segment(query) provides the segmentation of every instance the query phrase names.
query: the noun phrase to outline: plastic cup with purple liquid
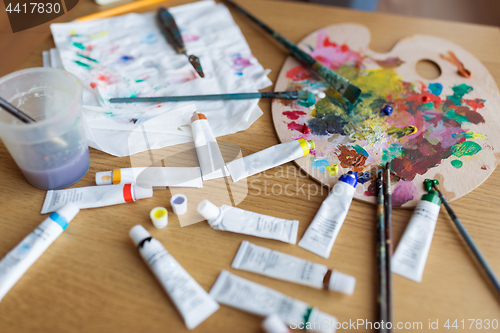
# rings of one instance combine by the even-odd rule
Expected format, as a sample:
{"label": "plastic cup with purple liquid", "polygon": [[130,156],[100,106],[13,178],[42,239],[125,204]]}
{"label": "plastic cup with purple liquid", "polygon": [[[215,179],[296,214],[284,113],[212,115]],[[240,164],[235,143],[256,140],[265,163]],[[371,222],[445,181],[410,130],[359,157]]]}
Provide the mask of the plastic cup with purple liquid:
{"label": "plastic cup with purple liquid", "polygon": [[37,122],[27,124],[22,122],[6,112],[0,111],[0,137],[11,155],[29,183],[35,187],[42,189],[57,189],[67,187],[75,183],[83,177],[88,170],[90,163],[88,147],[83,123],[81,106],[82,94],[82,86],[77,78],[64,70],[49,68],[31,68],[12,73],[0,79],[0,96],[35,120]]}

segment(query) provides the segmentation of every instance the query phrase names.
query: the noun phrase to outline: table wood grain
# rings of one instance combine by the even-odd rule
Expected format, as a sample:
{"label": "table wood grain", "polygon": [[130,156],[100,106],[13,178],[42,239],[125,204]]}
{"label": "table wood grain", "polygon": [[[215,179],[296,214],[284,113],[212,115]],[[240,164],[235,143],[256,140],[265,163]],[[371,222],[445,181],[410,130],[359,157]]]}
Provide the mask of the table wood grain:
{"label": "table wood grain", "polygon": [[[170,189],[155,190],[153,198],[116,206],[82,210],[65,231],[19,281],[0,303],[0,332],[183,332],[187,330],[175,308],[142,260],[128,236],[129,229],[136,224],[144,225],[205,289],[209,290],[222,269],[270,287],[315,306],[345,323],[361,320],[375,322],[377,317],[376,288],[376,229],[375,206],[354,200],[329,259],[323,259],[297,246],[248,236],[212,230],[205,221],[181,228],[169,205]],[[422,282],[418,284],[394,274],[395,322],[421,322],[426,332],[430,322],[438,321],[441,332],[447,320],[464,319],[467,332],[481,332],[486,329],[469,329],[470,319],[500,319],[500,303],[461,239],[446,211],[441,209]],[[416,33],[436,35],[461,45],[482,61],[500,86],[500,29],[494,27],[362,12],[302,3],[256,0],[240,1],[249,11],[294,42],[321,27],[337,23],[352,22],[366,25],[372,32],[371,49],[381,52],[388,52],[399,39]],[[194,211],[197,199],[223,200],[231,187],[234,197],[243,198],[237,207],[288,219],[299,219],[299,240],[327,194],[326,190],[300,172],[292,162],[247,179],[247,183],[237,187],[206,183],[210,190],[190,191],[189,209]],[[330,293],[229,268],[242,239],[330,266],[358,278],[353,296]],[[0,144],[0,257],[4,256],[45,218],[39,212],[46,192],[29,186],[2,143]],[[500,172],[498,168],[477,190],[453,203],[454,209],[496,273],[500,276]],[[240,147],[244,156],[278,143],[271,116],[270,101],[262,100],[259,104],[264,113],[248,130],[219,138],[219,142]],[[287,54],[283,49],[240,14],[231,9],[233,16],[246,38],[253,53],[265,68],[271,69],[270,79],[275,81]],[[222,305],[220,309],[197,328],[194,332],[259,332],[261,318]],[[91,166],[86,176],[73,187],[92,186],[96,172],[131,166],[131,158],[119,158],[91,149]],[[149,211],[155,206],[165,206],[169,211],[169,225],[163,230],[154,229],[149,218]],[[395,244],[399,241],[412,213],[408,210],[394,210],[393,216]],[[38,47],[19,68],[41,66],[41,51],[54,45],[50,38],[41,41]],[[98,10],[98,6],[86,0],[62,19],[66,20]],[[192,150],[192,144],[157,151],[154,160]],[[168,1],[165,6],[174,6],[188,1]],[[350,331],[365,332],[374,331],[363,326],[356,330]],[[173,158],[168,160],[175,164],[183,162]],[[148,162],[150,155],[137,158]]]}

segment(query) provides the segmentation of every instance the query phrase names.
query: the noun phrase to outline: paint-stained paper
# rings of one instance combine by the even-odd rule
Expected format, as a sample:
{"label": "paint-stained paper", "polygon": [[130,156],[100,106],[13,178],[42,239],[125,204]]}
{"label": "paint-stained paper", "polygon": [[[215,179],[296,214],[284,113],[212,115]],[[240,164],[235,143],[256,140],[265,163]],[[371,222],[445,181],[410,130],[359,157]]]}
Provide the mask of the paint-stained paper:
{"label": "paint-stained paper", "polygon": [[[188,53],[199,57],[206,77],[200,79],[184,54],[179,55],[166,41],[156,23],[155,13],[131,14],[92,21],[51,24],[51,30],[64,68],[78,77],[84,85],[84,114],[88,121],[89,142],[91,146],[117,156],[125,156],[147,150],[193,141],[189,126],[189,118],[171,133],[168,141],[159,138],[144,145],[125,146],[134,140],[129,137],[143,132],[146,122],[155,123],[160,126],[165,119],[155,118],[193,103],[169,103],[109,104],[109,98],[119,97],[180,96],[185,95],[254,92],[272,84],[267,77],[268,73],[253,56],[239,28],[224,5],[209,1],[202,1],[191,4],[169,8],[181,31]],[[247,129],[263,113],[257,105],[258,99],[253,100],[197,102],[196,109],[211,119],[210,125],[216,137]]]}

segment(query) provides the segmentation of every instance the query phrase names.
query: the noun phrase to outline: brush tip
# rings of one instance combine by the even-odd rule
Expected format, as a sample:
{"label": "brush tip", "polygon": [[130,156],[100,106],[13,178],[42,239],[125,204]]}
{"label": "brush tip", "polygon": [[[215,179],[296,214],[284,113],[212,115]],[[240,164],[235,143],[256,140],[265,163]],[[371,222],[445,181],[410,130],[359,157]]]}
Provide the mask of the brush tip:
{"label": "brush tip", "polygon": [[343,94],[344,98],[352,104],[353,108],[356,106],[359,101],[359,98],[362,92],[360,88],[355,85],[351,84],[348,85],[350,86],[348,86]]}

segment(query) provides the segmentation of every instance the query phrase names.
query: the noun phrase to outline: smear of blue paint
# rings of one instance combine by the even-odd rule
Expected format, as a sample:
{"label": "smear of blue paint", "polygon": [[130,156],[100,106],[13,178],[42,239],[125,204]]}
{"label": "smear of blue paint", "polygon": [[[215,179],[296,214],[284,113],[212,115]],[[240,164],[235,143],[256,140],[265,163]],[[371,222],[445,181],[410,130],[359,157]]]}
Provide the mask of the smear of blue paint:
{"label": "smear of blue paint", "polygon": [[157,39],[154,33],[147,33],[143,39],[142,39],[140,43],[149,44],[153,44],[157,42]]}
{"label": "smear of blue paint", "polygon": [[329,159],[325,159],[319,160],[317,159],[311,163],[311,167],[312,165],[313,169],[317,169],[318,171],[322,173],[326,172],[326,167],[330,164],[328,160]]}
{"label": "smear of blue paint", "polygon": [[435,95],[438,96],[441,94],[443,88],[442,84],[438,83],[430,83],[428,87],[429,92],[430,92]]}
{"label": "smear of blue paint", "polygon": [[123,62],[127,62],[134,59],[132,56],[129,56],[125,55],[123,56],[119,59]]}
{"label": "smear of blue paint", "polygon": [[358,173],[357,179],[359,183],[363,184],[371,180],[371,176],[370,172],[362,172]]}

